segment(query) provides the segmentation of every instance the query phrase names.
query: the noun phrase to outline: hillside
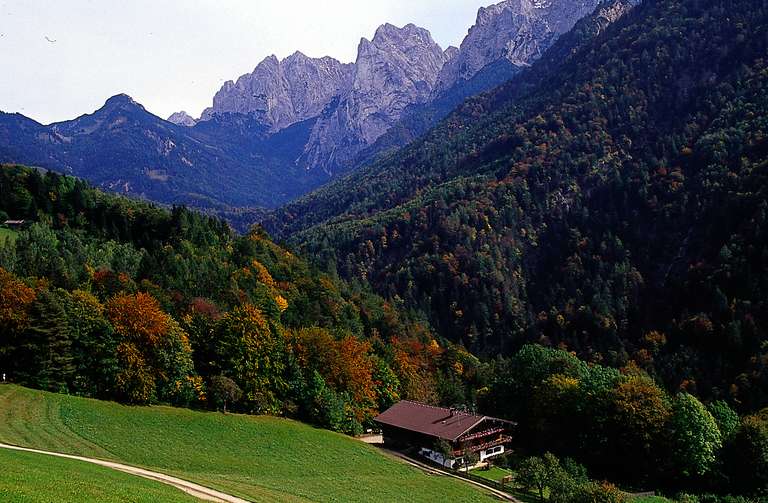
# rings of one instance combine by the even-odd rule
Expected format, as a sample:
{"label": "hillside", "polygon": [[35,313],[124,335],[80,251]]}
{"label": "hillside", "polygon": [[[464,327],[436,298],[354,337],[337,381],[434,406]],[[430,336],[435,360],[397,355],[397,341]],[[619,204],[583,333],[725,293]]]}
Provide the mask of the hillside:
{"label": "hillside", "polygon": [[317,429],[286,419],[195,412],[167,407],[126,407],[111,403],[40,392],[9,385],[0,387],[0,441],[20,445],[118,461],[167,473],[255,501],[433,501],[443,498],[455,501],[487,501],[491,500],[470,485],[447,478],[430,476],[383,454],[373,447],[345,436]]}
{"label": "hillside", "polygon": [[139,503],[153,503],[159,501],[170,503],[191,503],[198,500],[174,488],[168,487],[156,482],[81,462],[49,457],[31,453],[23,453],[0,450],[0,465],[4,466],[0,473],[0,499],[6,503],[47,503],[54,501],[61,503],[77,503],[85,501],[96,501],[106,503],[118,503],[128,501]]}
{"label": "hillside", "polygon": [[[169,210],[97,191],[81,180],[16,166],[0,167],[0,218],[27,219],[28,225],[0,243],[0,367],[12,382],[38,388],[137,404],[160,403],[211,409],[227,407],[231,410],[292,416],[333,430],[355,433],[369,425],[372,417],[402,397],[434,403],[446,400],[470,401],[475,392],[478,359],[438,337],[421,318],[370,292],[366,284],[349,283],[327,274],[273,242],[259,228],[242,237],[234,233],[225,222],[178,207]],[[468,369],[468,379],[457,374],[456,368]]]}
{"label": "hillside", "polygon": [[763,335],[768,324],[765,230],[766,32],[766,9],[759,1],[647,1],[607,27],[593,19],[583,21],[539,61],[505,86],[468,102],[421,140],[375,165],[285,207],[266,223],[268,229],[335,267],[343,277],[366,277],[380,294],[426,314],[438,332],[480,354],[509,353],[528,340],[567,347],[590,359],[621,366],[632,360],[663,380],[672,390],[684,385],[706,396],[730,398],[748,411],[766,406]]}

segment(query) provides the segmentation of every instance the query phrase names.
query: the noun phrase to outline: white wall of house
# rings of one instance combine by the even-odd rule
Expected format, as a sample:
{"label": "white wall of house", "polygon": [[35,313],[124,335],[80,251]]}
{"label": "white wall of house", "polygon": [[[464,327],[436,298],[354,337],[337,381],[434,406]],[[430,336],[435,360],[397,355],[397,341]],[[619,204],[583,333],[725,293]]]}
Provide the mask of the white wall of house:
{"label": "white wall of house", "polygon": [[492,457],[497,456],[504,453],[505,449],[503,445],[499,445],[482,451],[480,451],[480,461],[483,461]]}
{"label": "white wall of house", "polygon": [[421,448],[420,455],[433,461],[434,462],[451,469],[460,461],[460,459],[446,458],[441,454],[430,449],[426,448]]}
{"label": "white wall of house", "polygon": [[[463,458],[445,458],[442,454],[427,448],[420,448],[420,455],[438,464],[451,469],[461,464]],[[501,445],[480,451],[479,456],[479,461],[482,462],[490,458],[503,454],[505,451],[504,445]]]}

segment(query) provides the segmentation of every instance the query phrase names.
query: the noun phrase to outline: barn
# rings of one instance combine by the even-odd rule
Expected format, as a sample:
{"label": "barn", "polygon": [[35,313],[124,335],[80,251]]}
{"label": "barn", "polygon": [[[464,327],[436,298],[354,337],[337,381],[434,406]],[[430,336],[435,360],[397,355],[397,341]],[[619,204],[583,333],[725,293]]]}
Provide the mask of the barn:
{"label": "barn", "polygon": [[515,423],[501,419],[467,412],[458,409],[438,407],[411,401],[404,400],[397,403],[373,419],[381,427],[384,445],[393,449],[415,451],[424,457],[451,469],[463,465],[463,457],[469,452],[475,453],[482,462],[502,454],[508,450],[511,439],[511,431]]}

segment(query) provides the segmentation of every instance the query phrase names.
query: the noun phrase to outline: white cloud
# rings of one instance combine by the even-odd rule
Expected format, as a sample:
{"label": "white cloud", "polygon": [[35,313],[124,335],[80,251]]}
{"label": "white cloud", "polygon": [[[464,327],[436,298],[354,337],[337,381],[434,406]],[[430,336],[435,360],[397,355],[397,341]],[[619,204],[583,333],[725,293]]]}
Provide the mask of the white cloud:
{"label": "white cloud", "polygon": [[360,37],[371,38],[376,28],[384,22],[402,25],[412,22],[428,29],[442,46],[459,44],[484,0],[383,0],[374,2],[355,0],[130,0],[0,0],[0,66],[6,73],[0,81],[0,110],[22,113],[44,123],[72,118],[100,107],[109,96],[122,92],[129,94],[151,111],[163,117],[183,108],[195,116],[208,104],[222,82],[251,71],[260,60],[272,53],[283,58],[298,49],[311,56],[329,55],[345,61],[353,61]]}

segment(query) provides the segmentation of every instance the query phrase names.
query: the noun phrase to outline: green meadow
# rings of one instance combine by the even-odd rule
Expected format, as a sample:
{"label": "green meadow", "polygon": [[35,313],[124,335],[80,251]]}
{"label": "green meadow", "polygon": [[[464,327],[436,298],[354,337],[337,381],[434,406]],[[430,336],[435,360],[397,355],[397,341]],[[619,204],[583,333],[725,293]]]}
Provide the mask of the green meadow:
{"label": "green meadow", "polygon": [[281,418],[200,412],[168,407],[130,407],[108,402],[42,392],[11,385],[0,385],[0,442],[122,462],[177,476],[253,501],[366,501],[375,502],[488,501],[492,498],[475,487],[448,477],[430,475],[387,456],[376,448],[342,435]]}
{"label": "green meadow", "polygon": [[106,503],[120,503],[128,501],[135,503],[153,503],[161,501],[165,503],[190,503],[199,501],[175,488],[156,482],[80,461],[58,458],[32,453],[12,451],[0,449],[0,501],[7,503],[76,503],[84,501],[96,501]]}

